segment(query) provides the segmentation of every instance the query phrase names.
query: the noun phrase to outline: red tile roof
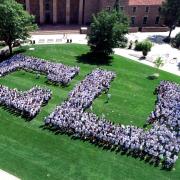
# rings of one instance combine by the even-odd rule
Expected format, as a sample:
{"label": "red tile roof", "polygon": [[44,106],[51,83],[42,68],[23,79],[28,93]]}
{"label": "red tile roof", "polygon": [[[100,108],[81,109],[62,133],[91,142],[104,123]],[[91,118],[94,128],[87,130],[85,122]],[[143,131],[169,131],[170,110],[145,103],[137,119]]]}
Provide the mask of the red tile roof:
{"label": "red tile roof", "polygon": [[164,0],[129,0],[129,5],[161,5]]}

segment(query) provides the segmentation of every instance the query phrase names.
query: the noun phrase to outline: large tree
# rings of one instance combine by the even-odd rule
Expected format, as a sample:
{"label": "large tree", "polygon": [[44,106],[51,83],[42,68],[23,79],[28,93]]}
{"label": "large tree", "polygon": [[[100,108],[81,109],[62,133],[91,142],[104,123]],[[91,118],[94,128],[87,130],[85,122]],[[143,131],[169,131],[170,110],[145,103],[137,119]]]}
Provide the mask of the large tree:
{"label": "large tree", "polygon": [[13,0],[0,0],[0,39],[4,40],[6,44],[7,44],[9,48],[10,54],[12,54],[12,46],[13,42],[19,39],[25,40],[28,36],[29,38],[29,32],[34,30],[38,27],[34,23],[35,18],[27,12],[24,10],[22,5]]}
{"label": "large tree", "polygon": [[88,35],[88,43],[91,49],[91,52],[103,55],[108,56],[113,53],[113,48],[119,47],[124,45],[127,41],[127,39],[124,35],[128,33],[129,22],[127,17],[121,12],[116,10],[108,11],[103,10],[96,15],[97,16],[93,15],[93,19],[91,24],[90,27],[90,32]]}
{"label": "large tree", "polygon": [[163,16],[165,21],[165,25],[167,25],[168,26],[170,31],[167,40],[170,40],[171,34],[173,30],[176,26],[176,25],[180,19],[180,0],[165,0],[162,5],[161,12],[162,16]]}

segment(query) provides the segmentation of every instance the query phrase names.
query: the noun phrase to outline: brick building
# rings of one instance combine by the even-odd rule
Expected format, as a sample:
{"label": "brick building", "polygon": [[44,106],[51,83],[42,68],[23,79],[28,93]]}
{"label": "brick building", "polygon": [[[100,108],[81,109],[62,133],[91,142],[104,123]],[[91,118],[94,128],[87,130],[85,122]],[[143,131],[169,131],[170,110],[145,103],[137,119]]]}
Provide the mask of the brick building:
{"label": "brick building", "polygon": [[[93,13],[96,13],[103,9],[112,9],[114,6],[116,0],[16,0],[23,4],[26,10],[30,12],[31,14],[35,15],[37,23],[42,24],[65,24],[69,25],[70,24],[87,25],[90,23],[91,19]],[[120,0],[120,9],[125,12],[129,16],[132,29],[133,31],[144,29],[161,28],[163,24],[163,20],[160,16],[161,5],[164,0]]]}

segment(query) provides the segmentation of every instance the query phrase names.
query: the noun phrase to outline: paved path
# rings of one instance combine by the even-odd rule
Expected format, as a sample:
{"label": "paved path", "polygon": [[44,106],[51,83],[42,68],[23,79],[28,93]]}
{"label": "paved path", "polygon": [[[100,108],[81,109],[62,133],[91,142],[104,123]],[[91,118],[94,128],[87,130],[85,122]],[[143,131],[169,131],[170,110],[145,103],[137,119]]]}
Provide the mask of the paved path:
{"label": "paved path", "polygon": [[3,53],[8,51],[9,50],[8,46],[6,46],[0,49],[0,55]]}
{"label": "paved path", "polygon": [[20,180],[20,179],[4,171],[0,169],[0,180]]}
{"label": "paved path", "polygon": [[59,44],[66,43],[68,39],[72,39],[72,43],[84,44],[88,44],[87,43],[86,35],[80,34],[62,34],[46,35],[35,35],[35,34],[31,36],[31,40],[34,40],[36,44]]}
{"label": "paved path", "polygon": [[[148,53],[146,60],[141,60],[142,54],[142,52],[138,52],[133,50],[125,49],[115,49],[115,54],[117,54],[134,60],[147,65],[155,67],[154,66],[153,60],[154,61],[157,59],[155,58],[161,57],[162,58],[164,62],[164,66],[159,69],[175,74],[180,76],[180,50],[173,48],[168,44],[164,43],[163,40],[166,36],[167,37],[169,32],[157,32],[143,33],[137,32],[139,33],[131,33],[127,35],[128,39],[134,41],[136,40],[141,41],[147,39],[149,39],[153,44],[153,48],[152,46],[151,52]],[[180,32],[180,28],[176,28],[172,33],[172,37],[175,37],[176,34]]]}
{"label": "paved path", "polygon": [[[141,57],[142,57],[142,53],[140,52],[134,52],[133,50],[129,50],[117,48],[118,49],[114,49],[115,53],[116,54],[121,56],[126,57],[135,61],[148,65],[152,67],[155,67],[154,63],[153,63],[151,58],[149,54],[146,60],[142,60]],[[180,59],[173,60],[175,59],[169,59],[169,61],[167,57],[166,61],[167,60],[164,65],[164,66],[160,68],[160,69],[171,73],[176,75],[180,76],[180,67],[178,67],[178,64],[180,64]],[[152,59],[154,60],[159,56],[157,55],[156,54],[156,58]],[[180,55],[178,56],[179,58],[180,56]],[[165,59],[164,57],[163,59]]]}

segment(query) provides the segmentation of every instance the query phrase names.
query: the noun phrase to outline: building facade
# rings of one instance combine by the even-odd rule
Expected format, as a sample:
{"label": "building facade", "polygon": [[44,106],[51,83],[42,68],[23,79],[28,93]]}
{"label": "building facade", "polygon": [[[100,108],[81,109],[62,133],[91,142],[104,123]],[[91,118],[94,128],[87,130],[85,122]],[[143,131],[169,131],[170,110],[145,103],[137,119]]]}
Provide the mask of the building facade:
{"label": "building facade", "polygon": [[[88,25],[91,21],[92,14],[96,13],[103,9],[109,10],[113,8],[115,4],[116,0],[17,0],[18,2],[23,4],[26,10],[32,14],[36,16],[36,22],[40,24],[63,24],[70,25],[68,24],[79,25]],[[163,25],[163,21],[160,15],[161,5],[164,0],[120,0],[120,9],[125,12],[129,16],[130,22],[132,28],[153,27],[160,27]]]}

